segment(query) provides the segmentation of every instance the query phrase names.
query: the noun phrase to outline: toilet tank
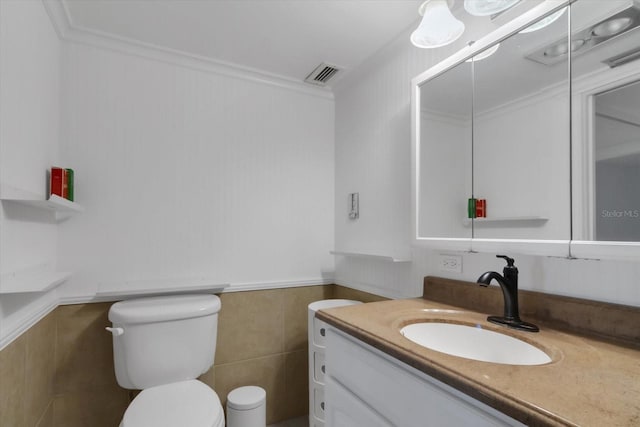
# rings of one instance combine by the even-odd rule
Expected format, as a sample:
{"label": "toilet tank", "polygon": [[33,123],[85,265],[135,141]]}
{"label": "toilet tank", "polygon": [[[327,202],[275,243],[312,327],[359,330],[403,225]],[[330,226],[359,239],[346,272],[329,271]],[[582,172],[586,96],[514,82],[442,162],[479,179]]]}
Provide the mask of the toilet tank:
{"label": "toilet tank", "polygon": [[196,378],[207,371],[213,365],[217,338],[217,319],[221,304],[220,299],[214,295],[177,295],[134,299],[115,303],[109,310],[109,319],[113,325],[114,364],[117,381],[125,389],[143,389],[159,385]]}

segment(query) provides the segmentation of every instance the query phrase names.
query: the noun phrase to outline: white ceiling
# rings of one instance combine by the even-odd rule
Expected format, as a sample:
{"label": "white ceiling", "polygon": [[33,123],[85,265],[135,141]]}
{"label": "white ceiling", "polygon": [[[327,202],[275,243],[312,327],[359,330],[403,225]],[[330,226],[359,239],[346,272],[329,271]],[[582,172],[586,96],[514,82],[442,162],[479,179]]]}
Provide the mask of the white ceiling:
{"label": "white ceiling", "polygon": [[296,80],[301,82],[321,61],[342,67],[348,72],[401,33],[418,24],[420,18],[417,11],[421,1],[416,0],[63,0],[72,27],[145,43]]}

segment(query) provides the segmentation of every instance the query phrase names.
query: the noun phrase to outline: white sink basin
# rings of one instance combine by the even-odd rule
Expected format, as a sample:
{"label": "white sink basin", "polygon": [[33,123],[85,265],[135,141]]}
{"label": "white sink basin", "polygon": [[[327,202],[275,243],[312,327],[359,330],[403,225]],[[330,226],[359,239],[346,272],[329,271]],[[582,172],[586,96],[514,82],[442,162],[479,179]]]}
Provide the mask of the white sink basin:
{"label": "white sink basin", "polygon": [[438,322],[426,322],[413,324],[403,327],[400,331],[406,338],[424,347],[441,352],[464,358],[487,362],[515,365],[539,365],[551,362],[551,358],[544,352],[538,348],[528,343],[514,337],[475,326]]}

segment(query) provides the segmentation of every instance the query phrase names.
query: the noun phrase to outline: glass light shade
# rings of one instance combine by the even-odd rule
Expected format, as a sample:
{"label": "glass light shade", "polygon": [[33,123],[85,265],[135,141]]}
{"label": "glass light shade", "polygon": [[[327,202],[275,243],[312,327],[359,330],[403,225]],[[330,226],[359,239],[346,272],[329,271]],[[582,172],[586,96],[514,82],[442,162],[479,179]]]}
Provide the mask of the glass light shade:
{"label": "glass light shade", "polygon": [[464,31],[465,27],[463,23],[454,17],[450,11],[446,0],[427,0],[420,8],[421,13],[423,10],[423,18],[419,26],[411,35],[410,39],[413,45],[420,48],[437,48],[451,43],[458,39]]}
{"label": "glass light shade", "polygon": [[520,31],[521,34],[533,32],[541,29],[548,26],[562,16],[567,8],[564,8],[546,17],[524,29]]}
{"label": "glass light shade", "polygon": [[487,16],[499,13],[511,7],[521,0],[465,0],[464,7],[469,14],[477,16]]}
{"label": "glass light shade", "polygon": [[465,61],[468,62],[476,62],[487,58],[492,55],[499,49],[501,43],[497,43],[497,44],[475,55],[467,60]]}

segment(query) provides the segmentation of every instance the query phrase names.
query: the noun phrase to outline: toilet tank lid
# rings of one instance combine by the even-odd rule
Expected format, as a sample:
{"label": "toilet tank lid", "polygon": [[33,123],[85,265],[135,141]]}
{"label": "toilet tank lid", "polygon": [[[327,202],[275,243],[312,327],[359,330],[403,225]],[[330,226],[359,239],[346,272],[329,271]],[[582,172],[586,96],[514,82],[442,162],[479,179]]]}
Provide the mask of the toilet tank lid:
{"label": "toilet tank lid", "polygon": [[118,302],[112,305],[109,311],[109,319],[112,323],[125,324],[145,323],[201,317],[217,313],[220,310],[221,304],[219,297],[212,295],[194,294],[196,295],[186,295],[151,297],[127,300]]}

